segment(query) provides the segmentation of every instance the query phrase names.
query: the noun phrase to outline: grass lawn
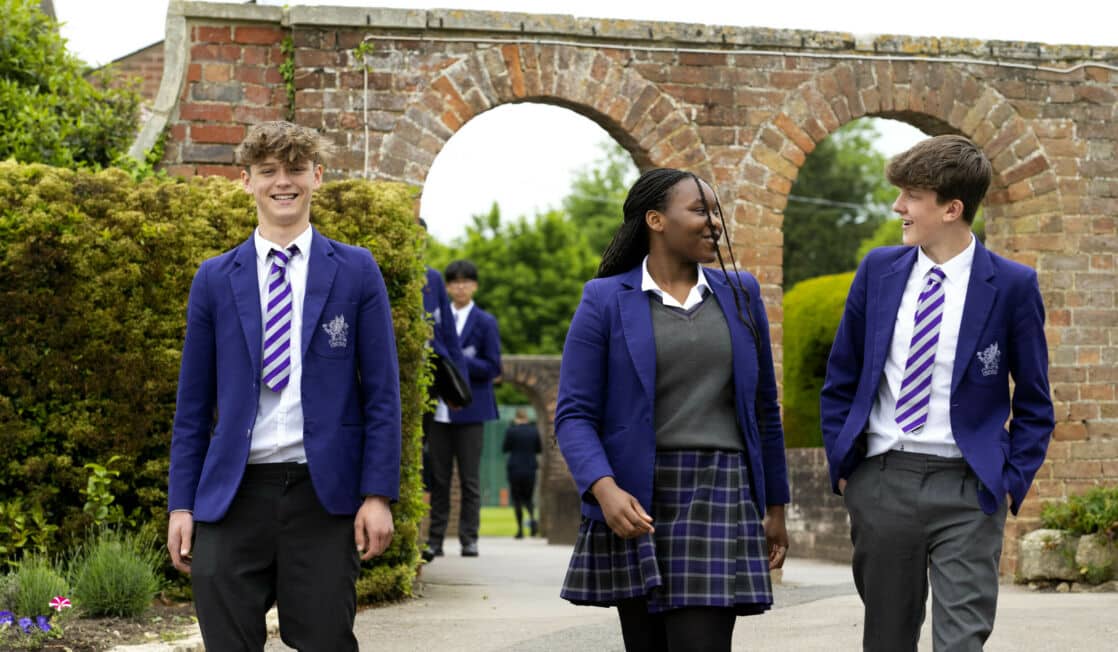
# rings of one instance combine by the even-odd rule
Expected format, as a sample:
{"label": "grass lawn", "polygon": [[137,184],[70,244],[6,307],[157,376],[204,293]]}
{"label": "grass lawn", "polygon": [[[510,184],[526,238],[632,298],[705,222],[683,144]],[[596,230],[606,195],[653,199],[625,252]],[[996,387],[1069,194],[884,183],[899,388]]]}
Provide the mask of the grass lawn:
{"label": "grass lawn", "polygon": [[[480,511],[480,519],[479,532],[480,536],[505,537],[513,537],[516,532],[516,522],[513,507],[487,507],[483,506]],[[527,526],[525,522],[525,533],[527,536]]]}

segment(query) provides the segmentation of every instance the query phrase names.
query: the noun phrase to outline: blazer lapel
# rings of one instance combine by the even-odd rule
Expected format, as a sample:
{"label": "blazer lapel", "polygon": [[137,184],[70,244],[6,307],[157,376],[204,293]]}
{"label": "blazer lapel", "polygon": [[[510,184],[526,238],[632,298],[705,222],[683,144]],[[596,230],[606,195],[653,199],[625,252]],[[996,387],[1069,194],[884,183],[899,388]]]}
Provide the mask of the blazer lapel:
{"label": "blazer lapel", "polygon": [[650,403],[654,403],[655,387],[655,344],[653,335],[651,313],[648,296],[640,289],[642,271],[640,265],[629,272],[622,281],[623,289],[618,294],[618,304],[625,341],[637,375]]}
{"label": "blazer lapel", "polygon": [[953,394],[961,380],[970,362],[975,356],[978,344],[996,299],[998,288],[993,282],[995,274],[988,250],[977,240],[960,327],[956,350],[952,377],[951,390]]}
{"label": "blazer lapel", "polygon": [[893,263],[889,272],[881,276],[876,294],[876,309],[873,317],[874,321],[872,331],[873,335],[872,374],[871,378],[880,378],[889,352],[892,338],[894,333],[897,315],[906,285],[917,256],[917,249],[912,247]]}
{"label": "blazer lapel", "polygon": [[311,253],[308,262],[308,275],[304,299],[301,350],[304,359],[325,305],[330,293],[337,269],[337,262],[333,259],[334,251],[329,242],[314,229],[312,236]]}
{"label": "blazer lapel", "polygon": [[471,308],[463,325],[462,331],[459,337],[459,342],[462,343],[466,342],[468,337],[471,335],[478,321],[477,308],[476,303],[473,308]]}
{"label": "blazer lapel", "polygon": [[230,285],[239,318],[246,341],[246,345],[253,368],[261,369],[262,325],[262,318],[254,236],[250,238],[239,246],[234,257],[234,265],[229,277]]}

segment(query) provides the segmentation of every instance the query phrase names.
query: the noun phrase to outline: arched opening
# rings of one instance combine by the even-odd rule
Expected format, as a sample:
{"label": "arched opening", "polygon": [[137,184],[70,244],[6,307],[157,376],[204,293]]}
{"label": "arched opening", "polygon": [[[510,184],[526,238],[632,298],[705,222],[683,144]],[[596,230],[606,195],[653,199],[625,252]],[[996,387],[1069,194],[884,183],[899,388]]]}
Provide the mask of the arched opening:
{"label": "arched opening", "polygon": [[[577,532],[577,526],[551,527],[556,494],[574,492],[554,440],[552,422],[558,378],[558,356],[584,283],[594,276],[601,253],[621,221],[621,205],[638,169],[633,156],[595,121],[575,111],[552,104],[525,102],[502,105],[474,116],[450,137],[432,162],[422,190],[420,213],[429,227],[427,264],[442,272],[452,260],[469,260],[477,267],[479,283],[474,305],[492,314],[499,324],[503,375],[496,389],[499,419],[485,424],[480,481],[482,497],[481,536],[510,536],[514,527],[502,442],[516,408],[527,408],[542,438],[536,502],[543,537],[564,531]],[[456,522],[456,480],[452,482],[451,536]]]}

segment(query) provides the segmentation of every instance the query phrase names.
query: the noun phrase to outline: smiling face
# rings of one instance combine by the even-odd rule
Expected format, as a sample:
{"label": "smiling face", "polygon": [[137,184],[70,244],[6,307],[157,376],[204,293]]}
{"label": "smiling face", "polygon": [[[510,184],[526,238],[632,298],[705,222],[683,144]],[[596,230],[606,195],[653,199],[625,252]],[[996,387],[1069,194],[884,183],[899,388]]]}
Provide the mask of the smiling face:
{"label": "smiling face", "polygon": [[265,230],[272,229],[293,230],[299,232],[309,224],[312,192],[321,185],[323,168],[311,161],[299,161],[292,163],[284,163],[274,156],[270,156],[252,165],[241,173],[245,191],[253,195],[257,206],[259,224]]}
{"label": "smiling face", "polygon": [[693,177],[686,177],[674,185],[669,192],[667,203],[663,211],[649,211],[646,217],[649,230],[665,253],[681,261],[691,263],[711,263],[717,259],[717,242],[721,236],[721,217],[715,195],[710,186],[701,180],[697,183]]}
{"label": "smiling face", "polygon": [[903,240],[904,245],[922,247],[926,252],[938,250],[949,241],[954,241],[958,239],[956,232],[961,228],[966,229],[967,225],[961,221],[962,213],[962,202],[956,199],[940,203],[938,195],[934,190],[914,188],[902,188],[892,207],[902,220]]}

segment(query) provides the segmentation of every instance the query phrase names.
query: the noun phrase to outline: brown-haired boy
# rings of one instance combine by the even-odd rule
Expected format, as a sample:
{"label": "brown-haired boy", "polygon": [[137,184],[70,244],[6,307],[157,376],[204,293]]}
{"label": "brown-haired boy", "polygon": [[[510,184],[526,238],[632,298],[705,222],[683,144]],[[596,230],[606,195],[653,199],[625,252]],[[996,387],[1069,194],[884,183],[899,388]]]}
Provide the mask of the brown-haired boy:
{"label": "brown-haired boy", "polygon": [[253,235],[235,249],[201,263],[190,292],[170,459],[168,547],[175,567],[191,574],[196,610],[207,650],[262,650],[266,642],[265,611],[278,603],[281,637],[288,646],[304,650],[358,650],[352,630],[356,607],[355,585],[360,561],[383,553],[393,536],[390,502],[398,498],[400,470],[400,402],[397,358],[387,293],[381,273],[369,251],[325,238],[310,225],[311,197],[321,183],[326,144],[315,131],[285,121],[253,125],[238,150],[244,187],[255,199],[259,224]]}
{"label": "brown-haired boy", "polygon": [[992,175],[990,163],[978,147],[962,136],[939,136],[923,141],[890,161],[886,175],[901,191],[893,206],[902,221],[904,246],[878,248],[867,254],[856,273],[830,355],[821,400],[821,423],[834,491],[843,495],[850,517],[854,548],[853,575],[865,608],[864,650],[916,651],[930,581],[933,600],[933,633],[935,650],[980,650],[993,629],[998,589],[998,570],[1007,505],[1016,513],[1043,459],[1055,421],[1049,392],[1043,304],[1034,270],[989,252],[969,230]]}

